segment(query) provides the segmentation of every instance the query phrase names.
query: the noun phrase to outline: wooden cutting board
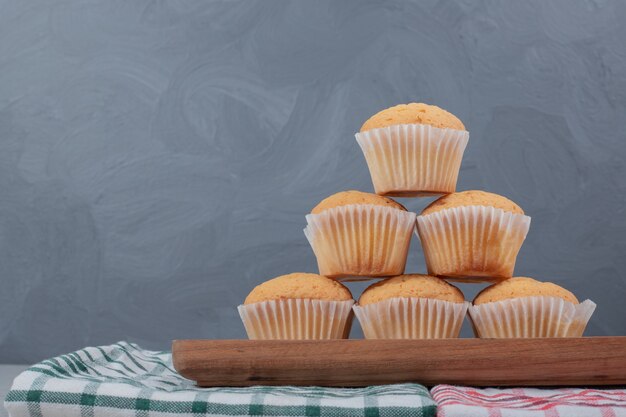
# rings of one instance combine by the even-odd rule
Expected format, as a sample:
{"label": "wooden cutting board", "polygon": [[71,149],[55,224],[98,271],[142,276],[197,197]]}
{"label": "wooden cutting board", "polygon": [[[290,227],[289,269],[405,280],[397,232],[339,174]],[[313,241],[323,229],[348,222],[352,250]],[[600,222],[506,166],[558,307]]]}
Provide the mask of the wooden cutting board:
{"label": "wooden cutting board", "polygon": [[408,382],[417,382],[430,386],[438,384],[454,384],[476,386],[579,386],[626,385],[626,337],[589,337],[581,338],[505,339],[378,340],[279,341],[229,340],[175,340],[172,347],[174,367],[180,374],[202,386],[299,385],[337,386],[362,386]]}

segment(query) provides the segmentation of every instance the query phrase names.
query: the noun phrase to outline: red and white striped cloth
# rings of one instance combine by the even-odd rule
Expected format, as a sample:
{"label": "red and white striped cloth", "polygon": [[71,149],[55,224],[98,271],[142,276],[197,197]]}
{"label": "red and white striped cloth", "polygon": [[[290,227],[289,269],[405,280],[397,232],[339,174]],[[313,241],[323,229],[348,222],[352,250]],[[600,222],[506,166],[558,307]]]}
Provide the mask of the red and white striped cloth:
{"label": "red and white striped cloth", "polygon": [[445,385],[439,385],[432,389],[431,394],[437,404],[437,417],[626,417],[626,389],[576,389],[572,388],[548,389],[515,388],[507,389],[479,389],[475,388]]}

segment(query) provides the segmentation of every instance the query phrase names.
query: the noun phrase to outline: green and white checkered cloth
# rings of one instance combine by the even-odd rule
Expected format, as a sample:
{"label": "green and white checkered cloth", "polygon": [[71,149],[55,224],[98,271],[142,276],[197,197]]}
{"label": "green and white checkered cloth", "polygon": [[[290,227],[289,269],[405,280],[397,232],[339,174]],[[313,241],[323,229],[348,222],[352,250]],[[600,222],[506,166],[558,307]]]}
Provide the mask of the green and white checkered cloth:
{"label": "green and white checkered cloth", "polygon": [[417,384],[405,384],[359,388],[290,387],[199,388],[173,370],[170,353],[143,350],[134,344],[120,342],[111,346],[91,347],[44,361],[31,367],[16,378],[4,404],[11,417],[98,417],[127,416],[140,417],[183,416],[353,416],[436,416],[436,407],[426,388]]}

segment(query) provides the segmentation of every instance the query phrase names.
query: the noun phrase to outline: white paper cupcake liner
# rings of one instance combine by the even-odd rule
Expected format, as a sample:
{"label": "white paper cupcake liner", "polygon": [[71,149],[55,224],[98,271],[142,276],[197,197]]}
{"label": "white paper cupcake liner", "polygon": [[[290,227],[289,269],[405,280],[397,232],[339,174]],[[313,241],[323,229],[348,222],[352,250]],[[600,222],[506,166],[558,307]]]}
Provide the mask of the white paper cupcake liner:
{"label": "white paper cupcake liner", "polygon": [[398,275],[404,272],[409,245],[415,226],[415,214],[394,208],[375,205],[362,205],[358,204],[335,207],[318,214],[306,215],[307,225],[304,232],[316,256],[320,274],[343,280],[355,280],[354,277],[374,277]]}
{"label": "white paper cupcake liner", "polygon": [[434,195],[454,192],[463,155],[469,139],[469,131],[435,127],[423,124],[401,124],[357,133],[355,136],[364,154],[376,193],[381,195],[406,196]]}
{"label": "white paper cupcake liner", "polygon": [[469,314],[477,337],[484,338],[523,338],[546,337],[581,337],[588,322],[597,305],[589,300],[576,304],[569,302],[557,297],[539,296],[531,296],[499,301],[469,307]]}
{"label": "white paper cupcake liner", "polygon": [[470,303],[466,302],[457,303],[435,299],[421,298],[405,298],[400,297],[388,299],[377,303],[368,304],[364,306],[354,305],[353,310],[362,328],[366,339],[419,339],[452,338],[458,337],[467,310]]}
{"label": "white paper cupcake liner", "polygon": [[352,310],[353,300],[341,301],[335,301],[308,299],[283,299],[260,302],[238,306],[238,310],[249,338],[253,340],[274,339],[294,340],[309,339],[340,339],[347,338],[349,334],[352,320]]}
{"label": "white paper cupcake liner", "polygon": [[496,281],[511,277],[513,273],[517,255],[529,230],[531,218],[525,215],[508,212],[498,208],[483,206],[465,206],[446,209],[426,215],[417,216],[417,229],[422,245],[429,274],[450,278],[456,278],[460,281]]}

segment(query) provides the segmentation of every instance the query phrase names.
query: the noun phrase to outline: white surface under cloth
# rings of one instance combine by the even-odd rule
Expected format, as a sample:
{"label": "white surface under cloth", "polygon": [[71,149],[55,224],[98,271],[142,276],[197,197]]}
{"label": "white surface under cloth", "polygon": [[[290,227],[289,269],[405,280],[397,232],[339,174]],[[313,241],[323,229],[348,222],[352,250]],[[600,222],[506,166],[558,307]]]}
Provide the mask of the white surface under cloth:
{"label": "white surface under cloth", "polygon": [[[0,364],[0,398],[2,403],[10,387],[13,380],[16,376],[27,368],[27,365],[4,365]],[[8,414],[6,410],[3,405],[0,405],[0,417],[8,417]]]}

